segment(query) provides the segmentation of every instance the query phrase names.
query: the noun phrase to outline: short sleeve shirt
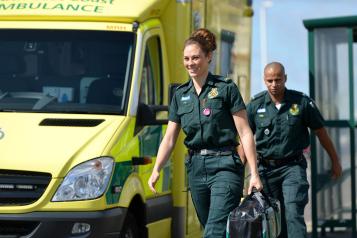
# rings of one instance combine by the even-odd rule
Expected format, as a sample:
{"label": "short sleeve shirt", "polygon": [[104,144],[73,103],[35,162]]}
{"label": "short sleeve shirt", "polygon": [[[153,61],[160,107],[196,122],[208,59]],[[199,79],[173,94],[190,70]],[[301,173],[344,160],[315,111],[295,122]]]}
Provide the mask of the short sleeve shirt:
{"label": "short sleeve shirt", "polygon": [[285,89],[285,95],[280,109],[277,109],[271,99],[267,91],[262,92],[253,98],[251,102],[247,106],[247,111],[249,123],[252,130],[255,135],[257,151],[260,156],[265,157],[269,157],[278,159],[290,156],[299,153],[310,144],[308,127],[314,130],[324,127],[324,120],[314,102],[307,96],[300,92],[292,90]]}
{"label": "short sleeve shirt", "polygon": [[246,108],[238,88],[232,80],[226,79],[220,76],[209,74],[205,83],[199,96],[197,94],[191,80],[177,88],[170,105],[169,116],[169,120],[180,124],[186,136],[184,143],[190,149],[209,149],[230,146],[237,146],[237,131],[234,123],[232,114]]}

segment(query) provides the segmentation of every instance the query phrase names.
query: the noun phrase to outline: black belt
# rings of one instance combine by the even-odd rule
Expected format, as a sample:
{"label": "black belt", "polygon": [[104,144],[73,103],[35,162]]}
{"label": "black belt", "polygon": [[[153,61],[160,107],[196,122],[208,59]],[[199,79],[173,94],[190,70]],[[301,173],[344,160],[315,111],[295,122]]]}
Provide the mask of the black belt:
{"label": "black belt", "polygon": [[280,158],[277,159],[277,158],[266,157],[258,156],[259,163],[264,166],[279,167],[293,163],[301,162],[300,161],[304,159],[303,153],[299,153],[288,157]]}
{"label": "black belt", "polygon": [[223,155],[232,155],[234,152],[235,154],[236,148],[234,147],[230,146],[228,147],[224,147],[209,149],[201,149],[197,150],[189,149],[188,151],[189,155],[200,155],[207,156],[212,155],[216,156]]}

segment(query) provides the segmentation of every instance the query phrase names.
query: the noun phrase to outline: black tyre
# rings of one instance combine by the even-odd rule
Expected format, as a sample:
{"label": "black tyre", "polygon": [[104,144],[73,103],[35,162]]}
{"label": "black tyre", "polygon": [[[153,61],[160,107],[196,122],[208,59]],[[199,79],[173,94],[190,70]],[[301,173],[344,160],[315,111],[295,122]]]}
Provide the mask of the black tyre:
{"label": "black tyre", "polygon": [[123,228],[120,234],[120,238],[139,238],[140,236],[139,227],[133,214],[129,211],[128,210],[124,223]]}

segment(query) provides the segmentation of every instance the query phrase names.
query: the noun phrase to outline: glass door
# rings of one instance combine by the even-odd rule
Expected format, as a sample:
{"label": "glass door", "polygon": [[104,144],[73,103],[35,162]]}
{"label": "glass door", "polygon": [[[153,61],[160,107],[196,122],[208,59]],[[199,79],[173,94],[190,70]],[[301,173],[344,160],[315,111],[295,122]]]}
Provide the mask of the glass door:
{"label": "glass door", "polygon": [[355,122],[357,117],[356,113],[356,97],[354,97],[355,81],[356,77],[353,71],[354,65],[357,65],[357,59],[354,59],[354,55],[357,55],[357,46],[354,39],[355,32],[352,28],[346,27],[328,27],[324,28],[316,28],[309,32],[310,81],[310,94],[315,100],[322,114],[326,121],[326,128],[336,148],[338,154],[340,158],[343,171],[342,177],[337,180],[330,179],[330,170],[331,166],[329,156],[312,135],[312,154],[311,169],[312,173],[311,186],[311,196],[313,231],[313,237],[317,237],[317,232],[320,231],[322,236],[327,231],[332,231],[338,227],[345,229],[352,230],[352,237],[356,237],[356,203],[355,176],[356,172],[355,167],[355,150],[356,146],[355,141],[356,126]]}

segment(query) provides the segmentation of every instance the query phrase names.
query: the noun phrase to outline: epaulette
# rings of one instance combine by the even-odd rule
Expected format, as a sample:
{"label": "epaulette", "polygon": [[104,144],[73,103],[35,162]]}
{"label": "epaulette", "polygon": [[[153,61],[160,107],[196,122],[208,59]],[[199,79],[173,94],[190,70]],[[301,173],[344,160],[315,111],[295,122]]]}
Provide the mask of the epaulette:
{"label": "epaulette", "polygon": [[299,91],[289,89],[289,91],[293,94],[303,96],[308,96],[304,93]]}
{"label": "epaulette", "polygon": [[264,98],[265,95],[267,91],[265,91],[267,90],[263,91],[255,95],[251,98],[251,101],[258,100],[260,98]]}
{"label": "epaulette", "polygon": [[189,79],[188,81],[182,84],[180,84],[180,85],[176,87],[176,90],[184,87],[188,85],[190,81]]}
{"label": "epaulette", "polygon": [[293,90],[289,90],[289,93],[294,97],[300,98],[304,98],[310,100],[310,97],[304,93],[299,91]]}
{"label": "epaulette", "polygon": [[215,76],[217,80],[228,83],[232,82],[232,79],[231,78],[218,75],[213,75]]}

